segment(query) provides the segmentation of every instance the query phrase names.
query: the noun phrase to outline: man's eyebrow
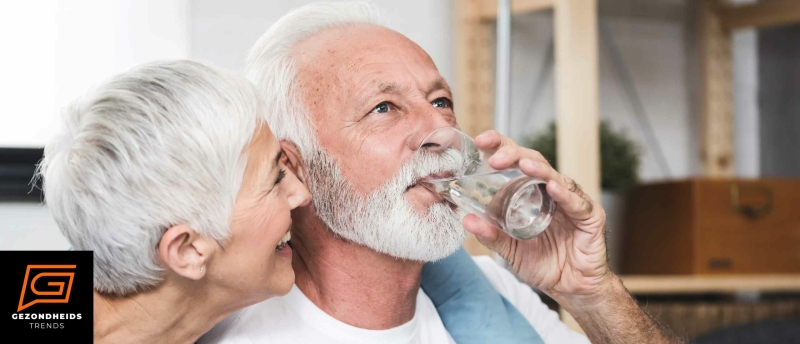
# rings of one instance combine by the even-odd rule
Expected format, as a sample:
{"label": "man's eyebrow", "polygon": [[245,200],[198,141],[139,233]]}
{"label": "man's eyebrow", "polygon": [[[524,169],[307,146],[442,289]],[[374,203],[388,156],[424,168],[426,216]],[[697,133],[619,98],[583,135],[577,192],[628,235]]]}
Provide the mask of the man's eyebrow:
{"label": "man's eyebrow", "polygon": [[[389,82],[387,83],[382,83],[378,84],[378,86],[374,88],[370,88],[369,92],[360,96],[359,104],[364,104],[365,107],[368,101],[373,97],[379,94],[389,94],[396,93],[400,92],[401,86],[394,82]],[[371,106],[373,104],[368,104]]]}
{"label": "man's eyebrow", "polygon": [[431,93],[438,90],[445,90],[449,91],[450,90],[448,85],[445,79],[443,78],[439,78],[431,84],[430,88],[427,91],[427,93]]}
{"label": "man's eyebrow", "polygon": [[391,82],[393,83],[384,83],[380,84],[379,89],[379,93],[397,93],[400,88],[400,87],[397,83]]}
{"label": "man's eyebrow", "polygon": [[[369,94],[362,96],[359,103],[362,104],[366,104],[369,99],[377,94],[387,94],[398,93],[402,92],[403,87],[399,84],[394,82],[387,82],[385,83],[380,83],[377,88],[377,92]],[[444,90],[450,92],[449,86],[444,78],[441,77],[431,83],[428,89],[423,91],[428,94],[440,90]]]}

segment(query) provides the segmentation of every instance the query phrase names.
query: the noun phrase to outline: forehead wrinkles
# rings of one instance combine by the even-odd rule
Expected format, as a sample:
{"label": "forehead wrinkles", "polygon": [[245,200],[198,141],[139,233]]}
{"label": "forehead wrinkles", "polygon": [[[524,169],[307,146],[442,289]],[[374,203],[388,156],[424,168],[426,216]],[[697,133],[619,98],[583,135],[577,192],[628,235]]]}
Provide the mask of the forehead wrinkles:
{"label": "forehead wrinkles", "polygon": [[[436,69],[430,57],[415,43],[404,36],[388,28],[367,24],[352,24],[327,29],[303,40],[295,46],[293,54],[298,61],[298,75],[302,70],[309,71],[313,70],[316,74],[311,81],[318,83],[327,78],[327,88],[335,86],[346,86],[350,83],[357,83],[362,84],[367,80],[357,80],[352,76],[359,75],[361,71],[370,69],[381,70],[381,65],[386,64],[395,65],[399,63],[406,64],[429,65]],[[393,52],[402,51],[399,55]]]}
{"label": "forehead wrinkles", "polygon": [[[374,59],[368,60],[367,56],[352,57],[346,56],[342,52],[331,49],[326,49],[325,53],[326,60],[318,59],[319,63],[314,63],[314,59],[305,59],[298,67],[297,76],[300,87],[308,106],[318,106],[320,102],[328,106],[325,107],[348,104],[365,101],[365,98],[382,90],[399,92],[406,91],[411,86],[397,83],[396,77],[390,77],[381,66],[385,63]],[[378,52],[370,52],[366,55],[373,55]]]}
{"label": "forehead wrinkles", "polygon": [[357,95],[376,87],[380,82],[380,77],[382,73],[381,68],[374,68],[381,63],[371,62],[365,62],[365,55],[359,57],[341,61],[340,67],[335,70],[337,86],[342,87],[345,93],[351,95]]}

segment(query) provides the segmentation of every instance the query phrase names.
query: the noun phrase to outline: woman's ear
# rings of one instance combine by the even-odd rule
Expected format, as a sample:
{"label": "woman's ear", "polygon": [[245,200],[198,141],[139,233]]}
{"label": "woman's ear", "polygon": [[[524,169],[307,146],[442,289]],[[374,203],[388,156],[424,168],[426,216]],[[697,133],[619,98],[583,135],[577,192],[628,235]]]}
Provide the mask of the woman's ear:
{"label": "woman's ear", "polygon": [[303,163],[302,156],[294,143],[289,141],[280,141],[280,146],[283,152],[281,159],[282,163],[293,172],[300,182],[307,185],[305,178],[305,167]]}
{"label": "woman's ear", "polygon": [[163,264],[169,269],[173,271],[177,274],[189,279],[198,280],[202,279],[206,275],[207,266],[214,251],[214,246],[210,240],[200,235],[187,225],[177,225],[167,229],[158,245],[158,255]]}

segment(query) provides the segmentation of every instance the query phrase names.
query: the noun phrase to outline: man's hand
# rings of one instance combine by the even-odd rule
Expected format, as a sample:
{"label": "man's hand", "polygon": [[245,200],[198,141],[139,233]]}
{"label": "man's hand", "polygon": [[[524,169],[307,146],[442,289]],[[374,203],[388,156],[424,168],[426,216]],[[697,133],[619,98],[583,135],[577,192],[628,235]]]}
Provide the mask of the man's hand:
{"label": "man's hand", "polygon": [[555,171],[539,152],[517,146],[512,140],[494,131],[490,131],[478,136],[474,141],[477,148],[491,154],[489,164],[493,169],[502,170],[517,165],[526,175],[544,180],[547,184],[546,189],[550,196],[558,203],[557,210],[548,228],[532,240],[517,240],[471,214],[464,219],[463,226],[485,245],[495,251],[509,263],[514,273],[528,284],[538,288],[560,302],[571,302],[576,296],[583,307],[602,300],[603,293],[610,284],[612,276],[607,263],[604,232],[605,224],[605,214],[601,206],[588,197],[575,182]]}
{"label": "man's hand", "polygon": [[620,279],[609,270],[606,253],[605,230],[605,214],[601,206],[584,193],[574,181],[555,171],[542,155],[536,151],[520,147],[511,140],[491,130],[475,138],[476,148],[493,155],[489,158],[489,165],[498,171],[516,166],[526,175],[544,180],[548,194],[559,204],[549,228],[531,240],[517,240],[471,214],[464,218],[463,225],[485,245],[496,252],[510,264],[514,273],[524,281],[546,293],[572,314],[593,343],[668,343],[681,341],[673,338],[669,330],[662,327],[640,308],[624,287]]}

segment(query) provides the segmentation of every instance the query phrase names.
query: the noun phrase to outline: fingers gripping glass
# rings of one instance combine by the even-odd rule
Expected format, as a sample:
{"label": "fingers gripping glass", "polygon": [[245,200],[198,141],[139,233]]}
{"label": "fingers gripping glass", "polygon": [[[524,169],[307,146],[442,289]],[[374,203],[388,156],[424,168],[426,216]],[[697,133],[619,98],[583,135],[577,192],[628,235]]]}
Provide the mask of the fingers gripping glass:
{"label": "fingers gripping glass", "polygon": [[455,150],[460,159],[464,159],[464,172],[449,178],[427,180],[423,185],[468,212],[475,214],[485,221],[499,228],[512,237],[523,240],[531,239],[545,230],[549,224],[556,209],[556,203],[546,192],[544,181],[527,176],[518,168],[512,168],[499,171],[492,169],[488,164],[489,156],[477,149],[472,138],[452,127],[444,127],[431,132],[422,142],[419,149],[435,154],[453,154],[448,150]]}

